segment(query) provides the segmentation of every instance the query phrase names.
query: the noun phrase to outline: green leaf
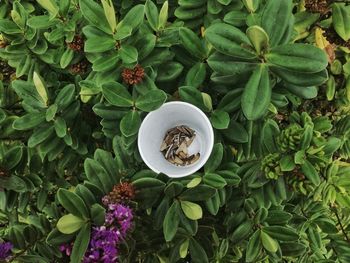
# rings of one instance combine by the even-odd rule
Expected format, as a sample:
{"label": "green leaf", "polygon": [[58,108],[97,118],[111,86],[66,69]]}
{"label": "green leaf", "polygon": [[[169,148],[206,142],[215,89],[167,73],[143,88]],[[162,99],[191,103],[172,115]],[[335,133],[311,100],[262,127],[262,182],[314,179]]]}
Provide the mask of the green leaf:
{"label": "green leaf", "polygon": [[[119,26],[120,24],[124,25],[124,24],[132,28],[133,30],[140,26],[144,19],[144,15],[145,9],[144,5],[138,4],[131,8],[124,18],[118,25]],[[117,27],[117,31],[118,33],[118,29]]]}
{"label": "green leaf", "polygon": [[204,82],[206,75],[206,67],[205,63],[202,63],[198,62],[189,70],[186,76],[185,83],[188,86],[192,86],[196,88],[198,88]]}
{"label": "green leaf", "polygon": [[268,251],[273,253],[277,252],[279,246],[277,241],[274,239],[269,235],[263,231],[260,231],[260,237],[264,248]]}
{"label": "green leaf", "polygon": [[249,136],[247,131],[246,130],[243,125],[236,121],[232,119],[231,120],[229,126],[227,129],[221,130],[221,132],[229,141],[237,143],[244,143],[248,142],[248,140]]}
{"label": "green leaf", "polygon": [[9,179],[5,180],[7,179],[0,178],[0,182],[3,188],[4,187],[5,189],[12,190],[18,192],[23,192],[27,191],[27,189],[26,182],[18,176],[12,175]]}
{"label": "green leaf", "polygon": [[112,32],[114,33],[116,30],[117,24],[115,12],[113,2],[112,0],[101,0],[102,5],[104,10],[105,16],[107,20]]}
{"label": "green leaf", "polygon": [[350,7],[346,5],[344,4],[346,3],[334,3],[332,6],[332,19],[333,25],[335,30],[338,34],[344,41],[348,41],[350,38]]}
{"label": "green leaf", "polygon": [[159,16],[157,7],[153,2],[152,0],[147,0],[145,6],[145,13],[148,21],[150,25],[154,31],[158,31]]}
{"label": "green leaf", "polygon": [[182,72],[184,68],[183,65],[177,62],[168,62],[158,69],[157,80],[157,81],[164,82],[173,80],[177,78]]}
{"label": "green leaf", "polygon": [[33,148],[35,147],[46,140],[53,132],[54,128],[53,126],[49,126],[49,127],[45,125],[42,126],[37,128],[30,137],[28,141],[28,147]]}
{"label": "green leaf", "polygon": [[210,118],[212,124],[214,128],[219,129],[227,129],[230,123],[230,117],[228,113],[224,111],[220,110],[214,110]]}
{"label": "green leaf", "polygon": [[304,254],[307,248],[305,244],[294,242],[284,242],[280,244],[280,245],[282,252],[283,255],[289,257],[296,257],[300,256]]}
{"label": "green leaf", "polygon": [[75,87],[73,84],[69,84],[64,87],[64,88],[60,90],[55,100],[55,104],[57,105],[59,111],[60,110],[64,110],[69,104],[73,102],[75,93]]}
{"label": "green leaf", "polygon": [[[87,36],[87,39],[84,44],[84,51],[90,53],[97,53],[104,52],[115,49],[116,41],[110,36],[102,32],[98,32],[100,33],[94,35],[93,37],[89,36]],[[85,27],[83,31],[86,35],[88,35],[84,32],[86,32]]]}
{"label": "green leaf", "polygon": [[179,29],[179,35],[182,43],[186,50],[192,55],[193,55],[199,59],[204,59],[206,56],[206,51],[202,42],[196,34],[191,30],[187,28],[183,27]]}
{"label": "green leaf", "polygon": [[100,164],[100,163],[95,160],[88,158],[86,158],[84,164],[84,169],[88,179],[102,190],[103,190],[106,195],[111,189],[116,182],[114,177],[109,176],[107,172]]}
{"label": "green leaf", "polygon": [[215,49],[222,53],[233,57],[247,59],[252,59],[256,58],[256,54],[252,51],[244,46],[250,46],[250,42],[245,34],[239,29],[233,26],[227,24],[221,23],[215,23],[205,30],[205,38],[213,45]]}
{"label": "green leaf", "polygon": [[81,262],[88,247],[90,239],[91,228],[91,224],[85,224],[81,229],[76,238],[72,249],[72,253],[70,257],[70,262],[73,263],[77,262]]}
{"label": "green leaf", "polygon": [[127,64],[131,64],[136,62],[138,58],[138,52],[136,48],[132,46],[128,45],[124,44],[126,45],[122,45],[118,52],[120,56],[121,60],[122,58],[123,63]]}
{"label": "green leaf", "polygon": [[67,133],[67,127],[66,123],[64,119],[60,117],[57,117],[54,123],[54,125],[55,131],[58,137],[61,138],[65,137]]}
{"label": "green leaf", "polygon": [[38,3],[44,8],[51,13],[51,16],[54,17],[58,14],[59,9],[55,1],[53,0],[37,0]]}
{"label": "green leaf", "polygon": [[113,105],[121,107],[129,107],[133,105],[133,101],[131,96],[127,89],[124,86],[117,82],[110,82],[102,85],[102,93],[106,100]]}
{"label": "green leaf", "polygon": [[160,11],[159,16],[158,29],[162,29],[165,28],[168,17],[168,1],[165,1],[163,4],[163,5]]}
{"label": "green leaf", "polygon": [[240,183],[241,179],[234,171],[228,170],[223,170],[221,171],[220,171],[215,172],[221,176],[221,177],[225,179],[226,183],[231,186],[236,186]]}
{"label": "green leaf", "polygon": [[255,261],[258,256],[260,252],[262,247],[262,243],[260,237],[260,230],[257,230],[250,238],[248,242],[246,253],[246,262],[255,262]]}
{"label": "green leaf", "polygon": [[68,48],[67,48],[64,53],[63,53],[61,58],[60,61],[60,65],[62,69],[63,67],[63,69],[67,67],[71,62],[74,56],[74,51],[72,49]]}
{"label": "green leaf", "polygon": [[256,26],[251,26],[247,29],[246,33],[251,42],[258,54],[260,54],[262,51],[267,49],[268,48],[269,38],[267,34],[264,30],[264,29],[260,27],[255,25]]}
{"label": "green leaf", "polygon": [[209,158],[204,167],[206,173],[213,172],[220,166],[223,156],[223,147],[221,143],[216,143],[213,148],[212,152]]}
{"label": "green leaf", "polygon": [[205,205],[209,213],[215,216],[216,216],[220,208],[220,196],[217,190],[215,194],[215,195],[209,199],[205,201]]}
{"label": "green leaf", "polygon": [[281,172],[282,171],[292,171],[296,166],[294,162],[294,160],[292,156],[288,155],[283,157],[282,157],[280,161]]}
{"label": "green leaf", "polygon": [[190,103],[196,106],[202,110],[204,111],[208,111],[208,110],[204,104],[203,99],[202,93],[197,89],[193,87],[189,86],[184,86],[179,88],[179,94],[182,100],[186,102]]}
{"label": "green leaf", "polygon": [[213,187],[217,189],[220,189],[226,186],[227,185],[226,180],[219,175],[220,174],[212,173],[206,173],[203,178],[203,182],[208,185]]}
{"label": "green leaf", "polygon": [[260,1],[258,0],[242,0],[242,1],[244,5],[250,13],[252,13],[256,11],[259,6]]}
{"label": "green leaf", "polygon": [[57,229],[58,228],[53,228],[52,230],[47,237],[46,240],[47,243],[53,246],[58,246],[64,243],[66,243],[70,241],[74,236],[74,234],[64,234]]}
{"label": "green leaf", "polygon": [[262,64],[261,66],[257,67],[251,76],[248,82],[245,87],[241,100],[242,110],[244,114],[248,120],[256,120],[264,116],[267,110],[271,100],[271,90],[269,77],[268,72],[268,68]]}
{"label": "green leaf", "polygon": [[27,130],[32,129],[36,127],[45,121],[45,116],[46,116],[45,112],[41,112],[39,113],[29,113],[19,118],[15,119],[15,120],[12,125],[14,129],[19,130]]}
{"label": "green leaf", "polygon": [[251,221],[249,220],[245,220],[247,221],[242,222],[233,232],[231,236],[231,240],[235,243],[241,242],[241,241],[246,239],[249,235],[253,228],[253,225]]}
{"label": "green leaf", "polygon": [[193,220],[197,220],[203,217],[202,207],[195,203],[187,201],[180,201],[181,207],[184,213],[189,219]]}
{"label": "green leaf", "polygon": [[193,188],[190,188],[184,191],[179,197],[180,200],[193,201],[203,201],[207,200],[213,196],[216,192],[216,189],[212,187],[205,185],[199,185]]}
{"label": "green leaf", "polygon": [[181,245],[179,249],[179,252],[180,258],[185,258],[187,256],[189,244],[189,239],[186,239]]}
{"label": "green leaf", "polygon": [[[155,178],[149,177],[144,177],[145,173],[149,173],[149,171],[144,171],[140,173],[140,177],[142,174],[142,177],[138,179],[133,182],[133,185],[138,193],[136,196],[136,200],[137,200],[139,205],[145,208],[148,208],[152,206],[159,198],[159,197],[164,190],[165,186],[165,183]],[[152,172],[152,177],[154,173]]]}
{"label": "green leaf", "polygon": [[[28,19],[27,24],[29,26],[34,29],[46,29],[51,27],[57,24],[60,21],[57,19],[52,19],[52,21],[48,15],[42,15],[40,16],[33,16]],[[1,29],[1,25],[0,23],[0,27]]]}
{"label": "green leaf", "polygon": [[315,185],[319,185],[321,181],[320,178],[320,177],[314,166],[307,160],[305,160],[304,163],[301,164],[301,167],[302,171],[308,180],[310,180],[311,183]]}
{"label": "green leaf", "polygon": [[106,33],[111,34],[112,32],[109,24],[105,16],[105,15],[104,11],[102,7],[92,0],[79,0],[79,6],[82,13],[86,20],[90,23],[94,25]]}
{"label": "green leaf", "polygon": [[193,178],[190,182],[187,183],[186,187],[189,188],[193,188],[197,186],[201,183],[202,179],[201,177],[195,177],[197,178]]}
{"label": "green leaf", "polygon": [[158,109],[166,101],[167,97],[166,93],[164,91],[160,90],[156,89],[158,90],[151,90],[147,92],[143,95],[139,96],[136,101],[135,106],[139,109],[143,111],[149,112]]}
{"label": "green leaf", "polygon": [[104,224],[105,220],[105,208],[98,204],[93,204],[91,208],[91,218],[94,224],[100,226]]}
{"label": "green leaf", "polygon": [[60,218],[57,224],[57,227],[60,232],[66,234],[70,234],[75,232],[79,230],[85,223],[85,222],[82,218],[75,216],[72,214],[67,214],[69,215],[65,215]]}
{"label": "green leaf", "polygon": [[204,105],[205,106],[207,111],[212,111],[212,99],[210,95],[206,93],[202,92],[201,93]]}
{"label": "green leaf", "polygon": [[205,251],[201,245],[193,238],[191,238],[189,242],[189,250],[191,257],[193,263],[207,263],[209,262],[208,257]]}
{"label": "green leaf", "polygon": [[57,112],[58,108],[56,104],[51,104],[53,105],[50,105],[46,112],[46,121],[49,122],[53,120],[54,119]]}
{"label": "green leaf", "polygon": [[[328,64],[327,56],[325,52],[319,48],[309,44],[294,43],[292,44],[287,44],[275,47],[270,50],[270,53],[266,54],[265,57],[269,66],[286,69],[292,71],[303,73],[316,73],[320,72],[326,68]],[[300,75],[299,78],[303,78]]]}
{"label": "green leaf", "polygon": [[262,11],[261,25],[268,35],[270,39],[270,43],[272,47],[276,46],[279,44],[287,43],[289,41],[291,28],[294,24],[290,25],[291,21],[293,22],[292,14],[292,10],[293,6],[292,1],[268,1],[264,7]]}
{"label": "green leaf", "polygon": [[184,187],[182,183],[178,182],[172,182],[168,184],[164,190],[165,195],[170,198],[173,198],[179,195],[182,191]]}
{"label": "green leaf", "polygon": [[34,71],[33,76],[33,81],[36,89],[41,98],[43,103],[47,106],[48,104],[48,96],[46,87],[43,80],[42,79],[38,73]]}
{"label": "green leaf", "polygon": [[263,228],[263,231],[268,234],[272,237],[280,241],[295,241],[299,239],[299,235],[298,234],[294,229],[285,227],[283,226],[267,226]]}
{"label": "green leaf", "polygon": [[179,217],[180,209],[179,202],[175,200],[167,212],[163,222],[163,230],[164,236],[166,241],[169,242],[173,239],[177,231],[180,220],[180,215]]}
{"label": "green leaf", "polygon": [[65,189],[62,188],[58,190],[57,195],[58,200],[65,209],[72,214],[79,217],[84,218],[88,218],[89,216],[89,212],[83,200],[76,194]]}
{"label": "green leaf", "polygon": [[122,119],[120,123],[120,129],[123,135],[127,137],[137,134],[140,126],[141,124],[141,120],[139,112],[135,110],[131,110],[133,111],[128,112]]}

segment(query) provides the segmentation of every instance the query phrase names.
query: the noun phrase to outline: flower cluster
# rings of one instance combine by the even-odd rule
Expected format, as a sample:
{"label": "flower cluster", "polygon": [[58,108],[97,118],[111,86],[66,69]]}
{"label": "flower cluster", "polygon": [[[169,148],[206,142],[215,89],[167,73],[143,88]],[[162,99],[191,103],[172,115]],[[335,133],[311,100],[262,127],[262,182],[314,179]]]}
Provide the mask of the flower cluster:
{"label": "flower cluster", "polygon": [[319,13],[323,14],[328,12],[330,10],[329,6],[332,2],[334,0],[306,0],[305,2],[305,6],[306,10],[312,13]]}
{"label": "flower cluster", "polygon": [[76,51],[82,51],[84,47],[84,41],[82,37],[78,35],[76,35],[73,40],[72,42],[67,43],[68,47],[73,50]]}
{"label": "flower cluster", "polygon": [[12,243],[8,242],[2,242],[4,243],[0,243],[0,260],[1,262],[6,261],[10,257],[12,253],[11,251],[13,247]]}
{"label": "flower cluster", "polygon": [[144,71],[144,70],[141,65],[137,64],[139,65],[134,66],[136,67],[132,69],[125,68],[122,73],[122,77],[124,82],[127,84],[132,85],[140,83],[143,79],[145,74]]}
{"label": "flower cluster", "polygon": [[103,197],[102,201],[105,206],[108,206],[109,204],[124,203],[128,203],[129,201],[134,199],[135,195],[135,190],[132,184],[128,182],[123,182],[114,186],[112,191],[107,195]]}
{"label": "flower cluster", "polygon": [[118,254],[118,245],[125,239],[128,232],[132,226],[133,214],[132,209],[127,206],[120,204],[108,204],[108,210],[105,217],[105,224],[102,226],[93,228],[91,237],[88,249],[84,257],[83,263],[88,263],[99,262],[110,263],[117,262]]}
{"label": "flower cluster", "polygon": [[88,71],[89,67],[89,63],[86,59],[81,60],[81,61],[70,66],[70,72],[75,75],[82,75],[86,73]]}

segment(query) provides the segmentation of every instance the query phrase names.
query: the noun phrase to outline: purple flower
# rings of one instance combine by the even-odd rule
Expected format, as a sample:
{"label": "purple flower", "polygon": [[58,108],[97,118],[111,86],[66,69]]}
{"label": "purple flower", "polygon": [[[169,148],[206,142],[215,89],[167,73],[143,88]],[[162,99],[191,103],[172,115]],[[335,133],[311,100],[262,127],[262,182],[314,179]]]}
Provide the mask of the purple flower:
{"label": "purple flower", "polygon": [[72,251],[72,248],[73,244],[64,244],[60,245],[60,248],[59,248],[62,253],[64,252],[67,256],[70,256]]}
{"label": "purple flower", "polygon": [[3,242],[5,243],[0,243],[0,260],[4,260],[8,259],[11,255],[12,253],[11,251],[13,247],[12,243],[8,242]]}
{"label": "purple flower", "polygon": [[94,227],[92,233],[88,249],[86,253],[84,258],[83,263],[90,263],[99,262],[110,263],[117,262],[118,253],[117,246],[121,239],[121,235],[119,231],[115,229],[109,229],[104,226],[99,227]]}
{"label": "purple flower", "polygon": [[123,238],[125,238],[128,230],[130,229],[132,225],[133,215],[132,209],[130,207],[120,204],[110,204],[108,207],[108,211],[106,214],[105,221],[105,225],[109,226],[113,228],[119,228]]}
{"label": "purple flower", "polygon": [[133,214],[132,209],[127,206],[119,204],[109,204],[107,212],[105,218],[105,224],[100,227],[93,227],[90,242],[87,251],[84,256],[83,263],[93,263],[97,262],[110,263],[114,263],[118,262],[118,247],[120,243],[124,240],[128,232],[132,226]]}

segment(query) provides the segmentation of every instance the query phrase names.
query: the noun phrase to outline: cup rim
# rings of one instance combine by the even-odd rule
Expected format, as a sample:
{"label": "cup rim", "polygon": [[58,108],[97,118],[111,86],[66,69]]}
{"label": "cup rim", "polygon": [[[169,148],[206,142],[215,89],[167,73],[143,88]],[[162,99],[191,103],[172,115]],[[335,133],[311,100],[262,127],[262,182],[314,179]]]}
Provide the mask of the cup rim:
{"label": "cup rim", "polygon": [[143,152],[140,142],[141,138],[140,134],[142,134],[144,127],[144,122],[145,124],[152,114],[163,107],[174,105],[180,105],[185,106],[191,108],[197,112],[202,116],[205,123],[210,129],[208,141],[209,141],[209,148],[207,154],[203,156],[197,164],[195,164],[191,167],[185,172],[181,174],[165,174],[169,177],[174,178],[179,178],[183,177],[188,176],[194,173],[204,166],[211,154],[214,144],[214,132],[211,123],[209,119],[203,111],[194,105],[186,102],[178,101],[173,101],[165,103],[158,109],[148,113],[142,122],[138,132],[138,149],[141,157],[145,164],[153,171],[158,174],[163,173],[151,165],[148,161]]}

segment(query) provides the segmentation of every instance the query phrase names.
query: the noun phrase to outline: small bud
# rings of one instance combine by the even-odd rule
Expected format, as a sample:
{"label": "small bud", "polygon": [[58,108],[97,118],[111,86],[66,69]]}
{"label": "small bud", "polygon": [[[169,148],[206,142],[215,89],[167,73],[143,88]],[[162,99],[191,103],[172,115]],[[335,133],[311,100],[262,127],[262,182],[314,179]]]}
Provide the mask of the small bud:
{"label": "small bud", "polygon": [[125,68],[122,73],[122,77],[124,82],[127,84],[132,85],[140,83],[143,79],[145,74],[144,71],[144,70],[141,65],[137,64],[139,65],[134,66],[136,67],[132,69]]}

